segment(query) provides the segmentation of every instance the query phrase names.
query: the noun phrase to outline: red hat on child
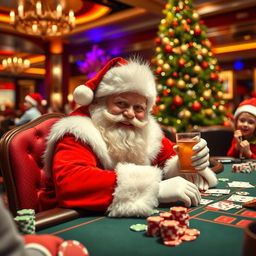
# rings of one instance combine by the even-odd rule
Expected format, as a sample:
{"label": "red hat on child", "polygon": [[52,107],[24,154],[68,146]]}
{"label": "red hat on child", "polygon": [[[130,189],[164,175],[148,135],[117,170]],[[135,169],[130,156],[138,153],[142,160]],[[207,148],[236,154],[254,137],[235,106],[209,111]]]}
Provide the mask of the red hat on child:
{"label": "red hat on child", "polygon": [[256,98],[254,97],[252,98],[250,98],[245,100],[240,103],[236,110],[234,114],[234,118],[236,119],[242,112],[247,112],[255,116],[256,116]]}
{"label": "red hat on child", "polygon": [[38,93],[32,93],[28,94],[25,98],[25,102],[26,101],[30,103],[34,106],[38,106],[41,105],[42,101],[42,98],[40,94]]}
{"label": "red hat on child", "polygon": [[154,105],[156,97],[156,89],[155,80],[152,72],[149,67],[146,63],[142,63],[138,60],[134,59],[128,61],[120,57],[118,57],[109,61],[93,78],[89,80],[84,84],[77,87],[74,92],[74,98],[75,102],[81,105],[85,106],[90,105],[95,97],[97,98],[120,93],[127,92],[134,92],[139,94],[147,98],[147,104],[149,110]]}

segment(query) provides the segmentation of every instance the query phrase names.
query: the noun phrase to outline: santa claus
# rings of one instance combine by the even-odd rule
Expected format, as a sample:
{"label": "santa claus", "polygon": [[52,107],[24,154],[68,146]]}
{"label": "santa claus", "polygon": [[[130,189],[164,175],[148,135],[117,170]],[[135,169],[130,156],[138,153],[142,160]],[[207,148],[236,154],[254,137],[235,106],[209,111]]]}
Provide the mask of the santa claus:
{"label": "santa claus", "polygon": [[48,137],[47,146],[44,157],[48,176],[47,188],[40,196],[41,210],[56,206],[69,208],[73,207],[106,212],[111,217],[134,216],[148,216],[159,203],[167,203],[179,201],[183,202],[187,207],[199,204],[201,198],[199,190],[203,190],[216,185],[217,181],[216,177],[209,167],[209,152],[206,141],[202,139],[192,148],[196,152],[193,158],[193,163],[199,174],[182,176],[179,169],[179,164],[175,149],[176,145],[165,137],[159,125],[151,115],[150,112],[157,95],[154,77],[148,65],[136,59],[127,61],[119,57],[113,59],[94,77],[83,85],[78,86],[74,92],[74,100],[82,106],[67,117],[63,118],[54,125]]}

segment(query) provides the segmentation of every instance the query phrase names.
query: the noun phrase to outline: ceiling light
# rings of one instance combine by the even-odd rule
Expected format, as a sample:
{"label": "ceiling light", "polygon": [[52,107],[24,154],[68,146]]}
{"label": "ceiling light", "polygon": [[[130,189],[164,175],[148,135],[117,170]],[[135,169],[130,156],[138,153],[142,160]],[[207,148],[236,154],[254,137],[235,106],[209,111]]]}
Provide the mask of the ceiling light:
{"label": "ceiling light", "polygon": [[43,38],[61,36],[70,32],[74,28],[75,24],[75,19],[74,12],[70,9],[68,13],[64,12],[62,5],[63,1],[53,8],[47,0],[41,1],[32,1],[20,1],[16,11],[12,10],[10,13],[10,22],[14,27],[17,31],[31,35],[35,36],[39,36]]}

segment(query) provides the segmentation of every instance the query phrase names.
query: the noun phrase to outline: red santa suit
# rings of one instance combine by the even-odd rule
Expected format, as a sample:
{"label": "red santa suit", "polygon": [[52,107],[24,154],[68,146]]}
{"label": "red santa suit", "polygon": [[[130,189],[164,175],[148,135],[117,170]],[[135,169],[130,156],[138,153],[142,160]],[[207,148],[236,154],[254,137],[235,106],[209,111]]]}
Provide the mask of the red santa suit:
{"label": "red santa suit", "polygon": [[[113,163],[111,157],[108,153],[106,144],[98,130],[93,124],[90,118],[86,107],[81,107],[68,117],[62,119],[54,125],[49,136],[48,143],[48,147],[45,153],[47,170],[53,170],[48,176],[52,176],[54,184],[49,184],[45,192],[40,195],[41,200],[41,209],[46,209],[55,205],[68,208],[77,207],[91,210],[104,211],[108,210],[111,215],[133,215],[142,216],[149,215],[152,209],[158,205],[157,197],[158,193],[158,184],[162,177],[165,165],[171,157],[177,155],[173,150],[174,143],[164,137],[161,129],[152,116],[149,118],[148,149],[148,154],[146,159],[144,159],[144,165],[137,165],[129,163],[118,164],[117,166]],[[55,193],[57,197],[52,197]]]}
{"label": "red santa suit", "polygon": [[[165,138],[159,125],[149,113],[149,111],[155,102],[156,92],[154,78],[149,68],[130,61],[128,65],[122,58],[115,58],[92,79],[77,89],[74,94],[75,101],[79,104],[85,106],[80,108],[69,116],[61,119],[54,125],[48,137],[47,148],[44,155],[48,179],[47,188],[40,196],[41,210],[56,206],[70,208],[80,208],[107,212],[109,216],[148,216],[158,204],[159,184],[162,178],[168,178],[178,175],[179,168],[176,154],[173,149],[174,143]],[[101,134],[92,121],[87,107],[94,97],[93,90],[96,91],[95,98],[130,91],[138,93],[146,97],[147,101],[147,117],[148,123],[146,127],[146,156],[141,166],[131,163],[120,163],[116,164],[108,153],[107,146]],[[207,170],[206,179],[211,186],[216,184],[216,179],[211,170]]]}

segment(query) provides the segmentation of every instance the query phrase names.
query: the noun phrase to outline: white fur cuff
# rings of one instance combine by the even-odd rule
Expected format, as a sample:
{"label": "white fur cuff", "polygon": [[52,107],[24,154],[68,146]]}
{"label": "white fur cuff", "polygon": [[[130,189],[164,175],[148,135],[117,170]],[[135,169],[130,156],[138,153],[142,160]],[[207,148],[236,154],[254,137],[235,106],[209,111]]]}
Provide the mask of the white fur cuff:
{"label": "white fur cuff", "polygon": [[114,198],[112,204],[108,207],[109,216],[112,217],[131,217],[129,216],[142,217],[149,216],[154,208],[158,206],[158,199],[157,199],[159,188],[159,184],[162,175],[161,170],[155,167],[149,166],[144,166],[132,164],[118,164],[116,169],[117,175],[117,186],[114,193]]}
{"label": "white fur cuff", "polygon": [[179,170],[180,171],[178,155],[174,156],[166,162],[164,169],[164,179],[167,179],[180,175],[180,174]]}
{"label": "white fur cuff", "polygon": [[205,178],[209,185],[209,187],[215,187],[217,185],[218,181],[216,175],[211,169],[207,167],[207,168],[202,171],[199,171],[198,174]]}

